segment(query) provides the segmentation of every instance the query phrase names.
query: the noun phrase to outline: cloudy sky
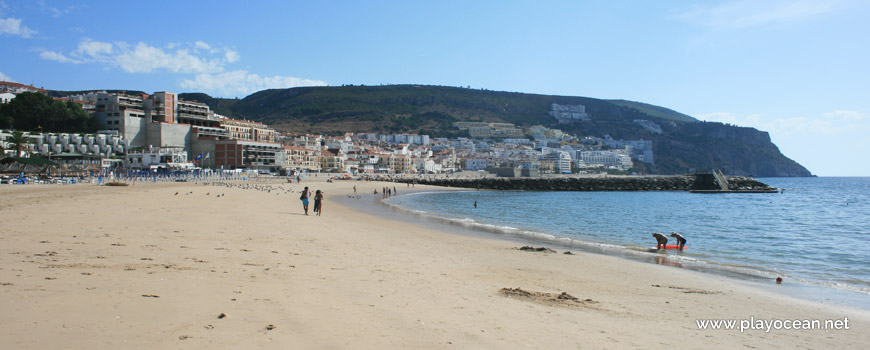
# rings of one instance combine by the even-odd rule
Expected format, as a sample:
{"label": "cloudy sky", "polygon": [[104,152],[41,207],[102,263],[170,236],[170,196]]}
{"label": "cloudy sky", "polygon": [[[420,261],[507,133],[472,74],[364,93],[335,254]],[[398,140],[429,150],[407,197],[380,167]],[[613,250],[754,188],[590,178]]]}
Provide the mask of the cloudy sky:
{"label": "cloudy sky", "polygon": [[870,46],[866,37],[870,30],[870,0],[642,1],[162,1],[139,2],[109,1],[0,1],[0,79],[58,90],[120,89],[145,91],[202,92],[221,97],[242,97],[261,89],[319,85],[410,83],[484,88],[494,90],[634,100],[664,106],[703,120],[718,121],[766,130],[782,152],[820,176],[870,176]]}

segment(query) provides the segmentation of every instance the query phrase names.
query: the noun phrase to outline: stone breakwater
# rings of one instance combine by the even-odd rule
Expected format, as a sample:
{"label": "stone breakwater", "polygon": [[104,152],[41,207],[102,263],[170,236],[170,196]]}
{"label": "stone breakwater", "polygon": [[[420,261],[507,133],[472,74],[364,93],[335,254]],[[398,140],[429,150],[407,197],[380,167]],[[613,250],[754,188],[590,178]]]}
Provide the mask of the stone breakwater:
{"label": "stone breakwater", "polygon": [[[403,179],[397,181],[404,182],[411,181],[420,184],[450,187],[498,190],[551,191],[672,191],[715,190],[719,188],[699,180],[699,175],[674,175],[672,176],[617,176],[595,177],[554,177],[532,178],[477,178],[465,179],[461,178],[415,179],[411,180]],[[744,191],[776,191],[775,188],[751,178],[738,176],[727,176],[729,190],[737,192]]]}

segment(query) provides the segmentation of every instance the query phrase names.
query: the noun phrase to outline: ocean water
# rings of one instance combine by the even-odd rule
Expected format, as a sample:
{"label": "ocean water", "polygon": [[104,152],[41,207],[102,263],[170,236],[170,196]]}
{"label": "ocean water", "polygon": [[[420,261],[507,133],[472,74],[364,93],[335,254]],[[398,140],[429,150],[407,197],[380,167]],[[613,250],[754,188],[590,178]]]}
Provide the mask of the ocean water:
{"label": "ocean water", "polygon": [[[788,282],[852,292],[858,298],[870,299],[870,178],[765,178],[758,180],[785,190],[776,194],[694,194],[686,192],[559,192],[475,191],[418,193],[390,198],[384,201],[390,206],[424,217],[508,237],[636,258],[653,262],[742,276],[767,281],[781,276]],[[686,236],[688,249],[682,252],[650,250],[656,244],[651,232],[679,232]]]}

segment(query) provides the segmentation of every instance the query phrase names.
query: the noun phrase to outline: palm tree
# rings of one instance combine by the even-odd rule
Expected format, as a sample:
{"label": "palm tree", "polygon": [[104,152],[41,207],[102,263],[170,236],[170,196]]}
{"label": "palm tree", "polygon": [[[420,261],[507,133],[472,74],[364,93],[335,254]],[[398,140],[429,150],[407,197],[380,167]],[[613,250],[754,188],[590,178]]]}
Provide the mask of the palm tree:
{"label": "palm tree", "polygon": [[32,141],[28,137],[24,136],[24,134],[20,131],[14,131],[11,136],[6,139],[11,143],[12,149],[16,151],[15,156],[20,157],[27,152],[27,145]]}

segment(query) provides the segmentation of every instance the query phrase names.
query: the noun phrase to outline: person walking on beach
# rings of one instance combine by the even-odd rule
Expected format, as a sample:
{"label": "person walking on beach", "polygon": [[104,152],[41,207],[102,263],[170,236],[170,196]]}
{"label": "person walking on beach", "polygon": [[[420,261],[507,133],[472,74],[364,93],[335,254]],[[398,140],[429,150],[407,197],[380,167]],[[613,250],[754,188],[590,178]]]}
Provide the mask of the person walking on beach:
{"label": "person walking on beach", "polygon": [[686,243],[686,240],[683,235],[680,234],[675,232],[672,232],[670,236],[676,238],[679,245],[679,249],[682,250],[683,250]]}
{"label": "person walking on beach", "polygon": [[322,201],[324,193],[320,190],[316,190],[314,197],[314,212],[315,212],[317,216],[321,216],[322,208]]}
{"label": "person walking on beach", "polygon": [[302,200],[303,208],[306,216],[307,214],[308,216],[309,202],[309,194],[310,196],[309,188],[306,186],[303,190],[300,197],[300,200]]}
{"label": "person walking on beach", "polygon": [[668,238],[664,235],[660,233],[656,232],[655,232],[651,235],[657,240],[657,244],[656,248],[659,249],[666,249],[667,241],[668,243]]}
{"label": "person walking on beach", "polygon": [[357,192],[357,188],[355,184],[353,187],[353,191],[355,195]]}

